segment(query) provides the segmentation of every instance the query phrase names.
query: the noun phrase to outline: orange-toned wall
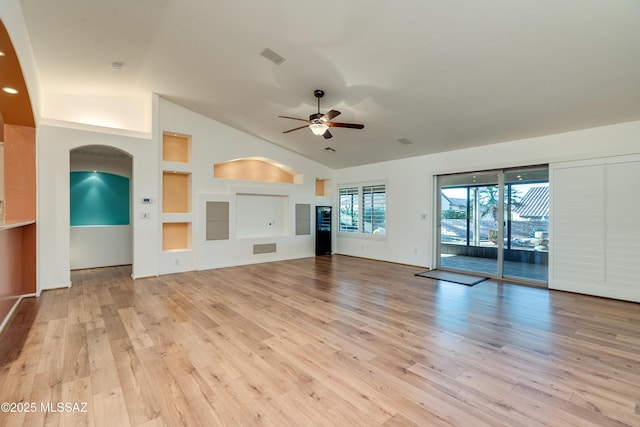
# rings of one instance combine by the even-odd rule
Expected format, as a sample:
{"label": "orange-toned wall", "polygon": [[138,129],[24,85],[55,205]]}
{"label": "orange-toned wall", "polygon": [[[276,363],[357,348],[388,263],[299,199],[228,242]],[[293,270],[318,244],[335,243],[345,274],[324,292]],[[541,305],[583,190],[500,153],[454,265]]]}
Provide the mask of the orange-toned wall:
{"label": "orange-toned wall", "polygon": [[5,124],[4,129],[5,138],[4,145],[4,171],[5,193],[5,220],[36,220],[36,173],[35,150],[35,128]]}
{"label": "orange-toned wall", "polygon": [[22,243],[23,231],[21,227],[2,230],[0,230],[0,322],[4,321],[5,318],[21,294],[22,280]]}
{"label": "orange-toned wall", "polygon": [[190,211],[189,206],[189,175],[181,173],[163,172],[163,213],[187,213]]}
{"label": "orange-toned wall", "polygon": [[[5,189],[5,220],[35,221],[36,215],[35,128],[4,124],[4,167]],[[0,230],[0,324],[4,320],[20,295],[36,293],[36,224],[30,224],[25,226]]]}
{"label": "orange-toned wall", "polygon": [[242,160],[231,161],[214,165],[214,177],[247,180],[287,183],[294,183],[294,179],[293,175],[278,167],[269,163],[259,160],[248,160],[244,159]]}

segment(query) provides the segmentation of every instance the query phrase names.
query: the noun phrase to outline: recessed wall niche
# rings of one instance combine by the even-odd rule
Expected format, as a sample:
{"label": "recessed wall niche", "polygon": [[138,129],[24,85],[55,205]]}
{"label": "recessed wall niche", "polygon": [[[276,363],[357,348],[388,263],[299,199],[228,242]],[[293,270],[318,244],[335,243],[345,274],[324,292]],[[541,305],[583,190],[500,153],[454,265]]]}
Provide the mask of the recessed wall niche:
{"label": "recessed wall niche", "polygon": [[190,248],[190,223],[184,222],[178,222],[174,223],[162,223],[163,232],[162,234],[163,246],[163,251],[180,250],[185,250]]}
{"label": "recessed wall niche", "polygon": [[289,197],[282,195],[250,194],[237,194],[236,200],[237,228],[237,238],[256,238],[265,237],[284,236],[289,234]]}
{"label": "recessed wall niche", "polygon": [[189,182],[190,174],[177,172],[163,171],[163,213],[187,213],[190,211],[189,206]]}
{"label": "recessed wall niche", "polygon": [[330,179],[320,178],[316,178],[315,183],[315,195],[318,196],[330,196],[331,194],[331,181]]}
{"label": "recessed wall niche", "polygon": [[165,132],[163,135],[163,161],[177,162],[186,163],[190,163],[190,137],[173,133]]}
{"label": "recessed wall niche", "polygon": [[290,168],[272,160],[264,158],[253,157],[249,158],[242,158],[214,164],[214,178],[220,178],[269,182],[297,184],[302,184],[302,175]]}

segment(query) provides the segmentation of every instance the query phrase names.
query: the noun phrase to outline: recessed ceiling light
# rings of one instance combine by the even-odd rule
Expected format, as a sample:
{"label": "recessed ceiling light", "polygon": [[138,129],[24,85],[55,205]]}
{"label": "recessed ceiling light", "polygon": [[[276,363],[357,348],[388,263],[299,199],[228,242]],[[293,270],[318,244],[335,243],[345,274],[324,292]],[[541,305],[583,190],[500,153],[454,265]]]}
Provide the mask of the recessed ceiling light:
{"label": "recessed ceiling light", "polygon": [[5,55],[4,51],[0,51],[0,57],[6,56]]}
{"label": "recessed ceiling light", "polygon": [[17,94],[20,92],[16,89],[11,87],[3,87],[2,90],[7,93],[10,94]]}

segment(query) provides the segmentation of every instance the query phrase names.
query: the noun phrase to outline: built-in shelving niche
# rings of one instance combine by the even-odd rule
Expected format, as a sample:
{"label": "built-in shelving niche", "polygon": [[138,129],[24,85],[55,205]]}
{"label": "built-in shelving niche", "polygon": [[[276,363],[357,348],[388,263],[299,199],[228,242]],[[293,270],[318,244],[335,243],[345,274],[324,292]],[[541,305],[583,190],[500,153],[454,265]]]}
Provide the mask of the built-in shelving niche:
{"label": "built-in shelving niche", "polygon": [[190,231],[191,223],[187,222],[177,222],[173,223],[169,222],[164,222],[162,225],[162,237],[163,251],[187,250],[191,248],[190,235]]}
{"label": "built-in shelving niche", "polygon": [[191,246],[192,211],[191,206],[191,136],[170,132],[163,132],[162,146],[162,251],[190,250]]}
{"label": "built-in shelving niche", "polygon": [[191,153],[191,140],[189,136],[176,134],[177,133],[169,133],[165,132],[163,135],[163,146],[162,159],[166,162],[171,162],[190,163]]}

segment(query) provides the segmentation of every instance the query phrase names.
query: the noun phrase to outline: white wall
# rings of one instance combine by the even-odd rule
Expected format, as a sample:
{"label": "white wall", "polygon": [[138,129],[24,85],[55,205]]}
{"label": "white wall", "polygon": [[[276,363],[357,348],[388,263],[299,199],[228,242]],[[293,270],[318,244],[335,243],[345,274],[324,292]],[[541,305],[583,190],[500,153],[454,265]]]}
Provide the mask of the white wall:
{"label": "white wall", "polygon": [[133,256],[132,251],[132,237],[133,229],[131,225],[118,225],[114,226],[75,226],[70,228],[70,269],[76,269],[93,268],[100,267],[124,265],[131,264]]}
{"label": "white wall", "polygon": [[42,110],[43,124],[54,124],[59,123],[63,126],[73,123],[103,127],[106,132],[111,133],[124,130],[144,133],[147,138],[151,136],[151,94],[138,93],[134,96],[124,97],[88,95],[68,95],[49,93],[45,93],[43,97]]}
{"label": "white wall", "polygon": [[[192,163],[184,168],[192,173],[191,213],[172,217],[192,221],[191,249],[187,251],[169,252],[160,252],[160,273],[210,268],[313,256],[315,252],[314,236],[295,236],[295,203],[331,204],[330,197],[315,197],[315,179],[319,177],[332,177],[332,170],[299,155],[192,112],[160,98],[157,127],[154,131],[154,137],[160,145],[163,131],[190,135],[192,143]],[[238,213],[237,194],[274,195],[286,197],[288,205],[288,213],[280,214],[289,224],[278,224],[278,235],[264,237],[243,235],[237,224]],[[213,177],[213,164],[245,157],[262,157],[272,159],[301,173],[303,184],[290,184],[222,179]],[[229,201],[230,211],[230,240],[205,241],[206,215],[206,201]],[[253,244],[276,243],[277,253],[253,255]]]}
{"label": "white wall", "polygon": [[283,196],[272,194],[265,195],[247,194],[237,194],[235,200],[236,204],[237,238],[269,237],[286,236],[290,234],[289,225],[290,224],[289,213],[290,204],[287,196]]}
{"label": "white wall", "polygon": [[133,243],[133,277],[155,276],[158,271],[157,249],[159,244],[157,211],[148,219],[140,220],[140,213],[158,207],[139,204],[142,196],[157,199],[158,191],[158,152],[156,144],[151,140],[126,136],[120,136],[88,131],[41,125],[37,129],[36,135],[38,182],[38,259],[39,291],[52,288],[70,286],[70,194],[69,190],[70,158],[70,150],[87,145],[104,145],[120,149],[133,157],[133,189],[132,224],[134,228]]}
{"label": "white wall", "polygon": [[[284,217],[293,222],[295,203],[326,204],[331,202],[327,197],[315,197],[315,178],[331,176],[331,170],[308,159],[245,134],[156,97],[154,107],[156,122],[153,139],[103,133],[103,129],[91,130],[42,125],[37,128],[38,188],[38,260],[39,290],[69,286],[71,263],[69,190],[70,150],[87,145],[103,145],[119,149],[133,156],[132,197],[133,255],[133,277],[141,277],[173,272],[294,258],[314,255],[314,236],[293,236],[294,223],[283,227],[289,233],[269,238],[238,238],[234,219],[236,194],[275,194],[287,197],[290,211]],[[165,252],[161,251],[161,176],[159,152],[163,130],[192,135],[192,209],[186,220],[192,222],[192,248],[187,251]],[[257,183],[213,178],[213,164],[235,158],[257,156],[274,159],[302,173],[304,177],[304,184]],[[231,235],[228,241],[206,242],[205,237],[205,207],[208,200],[230,201],[231,212]],[[254,243],[277,243],[277,252],[272,254],[252,255]],[[141,204],[142,197],[150,197],[153,201],[152,205]],[[151,214],[149,219],[141,219],[142,213]]]}
{"label": "white wall", "polygon": [[[376,181],[388,181],[388,206],[387,239],[383,241],[338,235],[333,249],[338,253],[433,268],[434,240],[434,196],[434,176],[438,174],[540,164],[635,153],[640,152],[640,121],[632,122],[474,148],[336,170],[334,177],[335,185]],[[428,220],[419,219],[422,213],[428,214]]]}

